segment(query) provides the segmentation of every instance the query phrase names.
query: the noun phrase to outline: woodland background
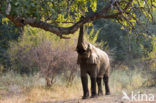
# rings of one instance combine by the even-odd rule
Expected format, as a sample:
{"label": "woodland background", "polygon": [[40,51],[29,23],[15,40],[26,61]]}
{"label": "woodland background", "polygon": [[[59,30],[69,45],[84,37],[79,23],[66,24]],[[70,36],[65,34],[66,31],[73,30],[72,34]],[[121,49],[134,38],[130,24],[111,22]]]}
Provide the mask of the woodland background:
{"label": "woodland background", "polygon": [[[30,103],[32,102],[45,101],[45,97],[48,100],[56,100],[76,98],[81,96],[81,83],[79,75],[79,67],[77,64],[77,58],[76,47],[79,30],[72,35],[70,39],[62,39],[52,33],[45,31],[41,29],[30,27],[32,26],[18,27],[16,26],[4,16],[0,14],[0,100],[4,103],[10,103],[13,101],[21,103],[25,101]],[[144,88],[148,88],[155,87],[156,81],[156,16],[156,8],[153,12],[154,22],[149,22],[146,28],[146,32],[142,32],[139,26],[135,27],[140,31],[139,33],[127,31],[122,25],[117,22],[113,20],[108,20],[102,19],[96,20],[89,24],[85,24],[85,40],[90,42],[96,46],[102,49],[108,53],[110,57],[111,61],[111,67],[110,82],[112,94],[120,94],[121,90],[125,89],[128,91],[139,89],[144,93]],[[64,27],[72,25],[72,23],[60,23],[59,25]],[[89,10],[86,15],[92,14],[92,10]],[[97,8],[101,6],[103,2],[99,2]],[[62,20],[60,15],[56,15],[60,21]]]}

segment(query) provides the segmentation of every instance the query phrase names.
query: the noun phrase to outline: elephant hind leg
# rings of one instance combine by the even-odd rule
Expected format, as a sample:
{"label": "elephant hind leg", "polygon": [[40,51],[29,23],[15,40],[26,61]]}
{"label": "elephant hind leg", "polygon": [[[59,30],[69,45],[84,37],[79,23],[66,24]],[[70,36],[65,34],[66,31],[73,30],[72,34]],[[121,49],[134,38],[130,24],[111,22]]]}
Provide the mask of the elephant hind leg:
{"label": "elephant hind leg", "polygon": [[105,74],[103,78],[103,79],[105,86],[105,92],[106,90],[105,94],[107,95],[110,95],[109,82],[109,78],[107,74]]}
{"label": "elephant hind leg", "polygon": [[102,87],[102,83],[100,82],[102,82],[102,78],[97,77],[99,78],[97,78],[98,90],[98,95],[101,96],[103,95]]}

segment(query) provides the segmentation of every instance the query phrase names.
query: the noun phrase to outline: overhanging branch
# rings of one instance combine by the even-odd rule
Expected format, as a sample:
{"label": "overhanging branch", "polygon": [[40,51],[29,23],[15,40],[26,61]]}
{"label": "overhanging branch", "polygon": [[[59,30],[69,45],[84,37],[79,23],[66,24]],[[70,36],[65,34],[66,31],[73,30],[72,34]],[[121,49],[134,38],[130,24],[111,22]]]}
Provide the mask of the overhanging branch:
{"label": "overhanging branch", "polygon": [[73,34],[81,25],[82,25],[88,22],[94,21],[94,20],[103,18],[108,19],[112,19],[117,17],[120,13],[113,14],[111,15],[107,15],[109,10],[110,10],[110,7],[112,6],[108,5],[99,12],[98,13],[94,13],[92,16],[86,17],[85,17],[81,19],[76,23],[72,26],[68,27],[60,27],[54,26],[45,22],[36,20],[37,19],[29,18],[17,17],[9,15],[7,15],[7,19],[8,17],[15,25],[20,26],[31,25],[29,26],[40,28],[47,31],[51,32],[61,37],[62,38],[66,38],[62,36],[65,35]]}
{"label": "overhanging branch", "polygon": [[[106,19],[113,19],[118,18],[119,15],[122,15],[122,12],[118,11],[120,12],[114,14],[108,15],[108,12],[111,8],[111,4],[110,4],[105,7],[99,12],[95,13],[92,15],[88,17],[81,18],[78,22],[73,25],[69,27],[59,27],[46,23],[48,22],[39,21],[33,18],[27,18],[12,16],[8,14],[5,15],[7,15],[7,19],[8,17],[15,25],[20,26],[31,25],[29,26],[40,28],[46,31],[52,32],[53,33],[57,35],[62,38],[67,38],[69,37],[65,37],[62,35],[67,35],[72,34],[76,31],[77,31],[80,26],[86,23],[99,19],[103,18]],[[133,0],[130,0],[127,4],[124,10],[125,11],[129,8]],[[1,10],[0,12],[1,14]]]}

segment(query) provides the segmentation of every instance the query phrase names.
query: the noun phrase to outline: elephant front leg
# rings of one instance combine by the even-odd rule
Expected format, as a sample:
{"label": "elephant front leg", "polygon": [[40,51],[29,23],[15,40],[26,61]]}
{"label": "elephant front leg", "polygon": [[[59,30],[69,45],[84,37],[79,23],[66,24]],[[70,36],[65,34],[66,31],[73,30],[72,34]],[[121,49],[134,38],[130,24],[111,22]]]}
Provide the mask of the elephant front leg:
{"label": "elephant front leg", "polygon": [[105,86],[106,95],[110,95],[109,83],[109,79],[108,75],[104,75],[104,79],[103,77]]}
{"label": "elephant front leg", "polygon": [[82,99],[85,99],[89,97],[88,83],[88,79],[87,74],[83,76],[81,76],[81,80],[83,89],[83,95]]}
{"label": "elephant front leg", "polygon": [[96,89],[96,78],[95,77],[91,77],[91,95],[92,93],[91,97],[93,98],[97,96]]}
{"label": "elephant front leg", "polygon": [[98,90],[98,95],[101,96],[103,95],[102,86],[102,82],[101,84],[102,78],[97,78]]}

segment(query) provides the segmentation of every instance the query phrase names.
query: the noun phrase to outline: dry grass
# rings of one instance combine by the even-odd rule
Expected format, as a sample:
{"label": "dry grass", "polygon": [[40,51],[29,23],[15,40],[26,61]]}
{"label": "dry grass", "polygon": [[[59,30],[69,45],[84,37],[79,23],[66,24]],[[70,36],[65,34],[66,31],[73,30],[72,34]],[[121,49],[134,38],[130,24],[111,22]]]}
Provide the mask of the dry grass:
{"label": "dry grass", "polygon": [[[82,92],[81,88],[75,87],[70,88],[61,86],[54,86],[53,88],[49,89],[48,89],[41,87],[37,87],[29,89],[24,89],[22,90],[21,88],[20,92],[17,92],[13,91],[15,92],[5,91],[1,91],[1,97],[0,101],[1,101],[0,103],[33,103],[44,102],[60,100],[66,100],[76,98],[81,96],[81,90]],[[56,89],[53,89],[54,88]]]}
{"label": "dry grass", "polygon": [[1,76],[0,81],[0,103],[35,103],[52,101],[61,100],[66,100],[76,98],[81,96],[82,94],[82,92],[81,83],[79,79],[76,80],[79,82],[74,82],[73,81],[74,85],[67,86],[67,84],[66,83],[62,83],[61,80],[57,83],[52,86],[51,88],[47,88],[45,87],[46,83],[44,79],[36,75],[34,76],[21,76],[16,74],[12,72],[11,72]]}
{"label": "dry grass", "polygon": [[[60,101],[61,100],[76,99],[81,98],[82,94],[82,89],[81,84],[80,77],[78,77],[74,80],[72,85],[68,86],[67,85],[66,81],[62,80],[58,80],[64,77],[58,77],[58,79],[56,83],[50,88],[46,88],[45,86],[46,84],[45,80],[38,75],[30,76],[22,76],[18,74],[11,72],[9,73],[7,73],[0,76],[0,103],[47,103],[59,100]],[[123,89],[127,91],[131,91],[131,90],[143,88],[144,86],[143,84],[145,83],[146,79],[145,75],[143,75],[139,72],[134,70],[135,71],[125,70],[116,70],[111,73],[110,82],[110,84],[112,95],[121,95],[121,92]],[[141,90],[143,93],[145,89],[141,89]],[[90,89],[90,84],[89,87]]]}

